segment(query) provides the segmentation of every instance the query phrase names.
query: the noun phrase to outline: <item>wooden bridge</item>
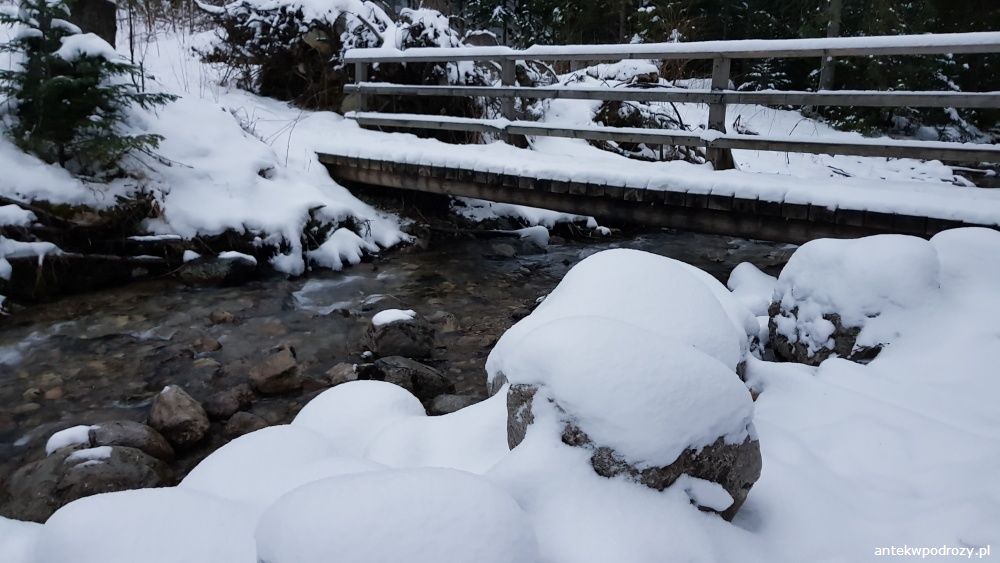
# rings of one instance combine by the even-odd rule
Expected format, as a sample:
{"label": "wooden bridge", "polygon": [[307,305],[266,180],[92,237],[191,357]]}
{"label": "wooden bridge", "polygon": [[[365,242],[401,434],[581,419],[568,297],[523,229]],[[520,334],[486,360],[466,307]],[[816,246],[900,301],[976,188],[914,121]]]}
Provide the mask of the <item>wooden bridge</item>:
{"label": "wooden bridge", "polygon": [[[356,83],[346,88],[357,95],[361,111],[373,96],[467,97],[500,99],[501,115],[492,120],[433,115],[397,114],[360,111],[347,115],[364,128],[464,131],[506,138],[556,137],[639,144],[704,148],[715,169],[694,183],[683,175],[650,177],[594,174],[575,176],[572,167],[557,174],[540,166],[509,167],[484,164],[479,153],[457,145],[453,150],[397,153],[359,148],[323,152],[319,156],[334,178],[345,182],[485,199],[660,226],[747,237],[799,242],[822,236],[851,237],[888,231],[928,237],[942,230],[968,224],[1000,229],[1000,190],[923,185],[914,197],[898,189],[881,193],[877,187],[863,197],[849,197],[832,182],[828,192],[797,193],[793,186],[784,191],[756,189],[764,175],[734,171],[731,150],[742,150],[936,160],[952,163],[1000,163],[1000,145],[857,138],[851,140],[753,135],[727,132],[726,111],[728,105],[975,108],[1000,110],[1000,92],[967,93],[955,92],[793,91],[746,92],[730,90],[731,60],[757,58],[906,56],[1000,53],[1000,32],[914,36],[587,46],[537,47],[517,51],[502,47],[477,47],[446,49],[360,49],[347,52],[346,60],[354,64]],[[616,61],[626,59],[657,60],[712,59],[711,89],[696,90],[679,88],[586,88],[557,85],[533,87],[517,85],[516,66],[519,61]],[[514,105],[517,98],[699,103],[709,105],[707,128],[697,131],[554,125],[518,119]],[[370,64],[463,61],[496,65],[501,79],[498,86],[405,85],[368,82]],[[523,148],[521,155],[510,154],[511,159],[527,158],[532,151]],[[644,165],[622,158],[620,168]],[[790,179],[764,178],[767,182],[788,183]]]}

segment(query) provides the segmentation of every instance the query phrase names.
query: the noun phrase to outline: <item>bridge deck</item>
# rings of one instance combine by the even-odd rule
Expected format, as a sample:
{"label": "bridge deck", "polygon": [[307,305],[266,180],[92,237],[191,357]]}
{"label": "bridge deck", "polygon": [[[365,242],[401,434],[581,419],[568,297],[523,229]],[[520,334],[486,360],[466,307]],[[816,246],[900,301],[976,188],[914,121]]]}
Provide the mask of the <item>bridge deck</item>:
{"label": "bridge deck", "polygon": [[[651,163],[635,161],[594,150],[595,158],[537,152],[498,143],[490,145],[451,145],[407,135],[357,131],[367,142],[357,143],[349,136],[329,140],[319,156],[335,179],[369,185],[469,197],[533,206],[597,217],[713,233],[801,243],[820,236],[851,237],[880,233],[900,233],[928,237],[946,229],[961,226],[1000,228],[1000,191],[928,182],[895,182],[846,178],[799,178],[782,175],[724,171],[683,163]],[[381,142],[370,142],[375,134]]]}

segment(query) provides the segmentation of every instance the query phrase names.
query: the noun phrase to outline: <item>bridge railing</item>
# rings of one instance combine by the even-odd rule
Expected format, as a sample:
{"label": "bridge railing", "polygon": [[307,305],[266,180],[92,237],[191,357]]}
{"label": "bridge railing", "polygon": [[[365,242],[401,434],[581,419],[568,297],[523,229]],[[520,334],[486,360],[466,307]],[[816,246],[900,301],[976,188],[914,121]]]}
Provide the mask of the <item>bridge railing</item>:
{"label": "bridge railing", "polygon": [[[731,149],[974,162],[1000,162],[1000,145],[879,139],[844,140],[794,137],[777,137],[728,133],[726,129],[726,109],[733,104],[812,106],[969,108],[1000,109],[1000,92],[870,91],[729,91],[732,59],[909,56],[1000,53],[1000,32],[783,40],[759,40],[623,45],[536,46],[518,51],[503,47],[421,48],[402,51],[383,48],[350,50],[344,60],[355,65],[355,83],[345,89],[359,95],[359,111],[350,114],[361,126],[498,133],[502,135],[547,136],[646,144],[704,147],[717,169],[732,167]],[[557,85],[525,88],[516,84],[517,61],[616,61],[626,59],[661,60],[713,60],[711,88],[694,90],[672,87],[648,88],[582,88]],[[700,132],[591,126],[570,127],[517,120],[514,102],[516,98],[699,103],[708,105],[707,129]],[[456,86],[410,85],[368,82],[370,64],[388,63],[453,62],[463,61],[492,62],[501,67],[499,86]],[[502,120],[366,112],[369,96],[431,96],[495,98],[501,101]]]}

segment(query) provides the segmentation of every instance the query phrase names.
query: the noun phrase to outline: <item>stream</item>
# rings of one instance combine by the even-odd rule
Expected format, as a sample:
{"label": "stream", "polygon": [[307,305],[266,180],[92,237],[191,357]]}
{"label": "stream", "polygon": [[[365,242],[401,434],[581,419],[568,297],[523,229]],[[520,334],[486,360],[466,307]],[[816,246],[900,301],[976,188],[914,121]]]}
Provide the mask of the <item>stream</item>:
{"label": "stream", "polygon": [[[389,308],[413,309],[432,320],[439,330],[435,358],[426,362],[454,381],[458,394],[486,398],[484,364],[489,351],[501,334],[556,285],[569,268],[593,252],[616,247],[636,248],[686,261],[725,282],[733,267],[747,260],[774,275],[794,249],[788,245],[716,236],[662,231],[592,243],[554,239],[545,253],[512,257],[496,250],[503,239],[450,239],[428,249],[392,252],[342,272],[320,271],[299,279],[268,278],[237,287],[191,288],[169,280],[153,281],[82,295],[30,307],[0,321],[0,482],[19,466],[44,455],[44,443],[54,431],[70,426],[120,419],[143,421],[152,398],[167,384],[178,384],[200,401],[215,392],[246,381],[249,368],[280,344],[294,347],[300,372],[308,381],[302,393],[258,399],[250,410],[273,424],[288,423],[306,402],[325,389],[324,373],[339,362],[360,362],[368,320],[378,310]],[[216,436],[180,459],[182,473],[225,442]]]}

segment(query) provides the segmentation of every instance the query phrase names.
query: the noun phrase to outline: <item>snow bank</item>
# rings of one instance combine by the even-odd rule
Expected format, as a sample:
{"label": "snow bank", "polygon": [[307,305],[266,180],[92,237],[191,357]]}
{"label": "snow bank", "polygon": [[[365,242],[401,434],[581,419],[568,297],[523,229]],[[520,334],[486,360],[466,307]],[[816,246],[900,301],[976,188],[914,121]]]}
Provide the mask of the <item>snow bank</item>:
{"label": "snow bank", "polygon": [[285,493],[306,483],[328,476],[379,469],[379,465],[358,460],[337,458],[337,450],[321,435],[302,427],[285,425],[266,428],[243,436],[227,444],[204,459],[180,484],[180,488],[243,503],[262,511]]}
{"label": "snow bank", "polygon": [[896,329],[891,320],[874,319],[892,311],[915,306],[935,298],[939,285],[939,261],[933,246],[921,238],[898,235],[881,235],[857,239],[822,239],[809,242],[797,249],[779,276],[773,299],[781,305],[781,315],[775,318],[778,333],[795,342],[806,343],[811,352],[833,346],[830,340],[835,328],[829,317],[838,314],[842,326],[863,328],[857,340],[859,345],[886,343]]}
{"label": "snow bank", "polygon": [[498,462],[508,453],[506,392],[500,392],[485,401],[446,415],[433,417],[420,416],[398,419],[375,436],[365,453],[368,459],[393,467],[446,467],[478,473],[484,473]]}
{"label": "snow bank", "polygon": [[437,469],[409,469],[347,476],[315,482],[286,495],[263,515],[257,529],[257,557],[270,563],[325,563],[329,561],[439,563],[446,561],[488,563],[532,563],[538,560],[535,538],[526,514],[506,492],[480,477],[455,470]]}
{"label": "snow bank", "polygon": [[502,355],[513,353],[534,329],[561,318],[583,316],[601,317],[634,325],[663,337],[691,345],[733,369],[739,364],[747,347],[745,331],[731,319],[710,286],[687,265],[672,259],[635,250],[615,249],[594,254],[573,267],[533,313],[516,324],[501,337],[488,359],[486,366],[489,379],[493,381],[500,369],[497,362]]}
{"label": "snow bank", "polygon": [[12,520],[0,516],[0,561],[7,563],[30,563],[33,547],[42,531],[42,525],[35,523],[24,522]]}
{"label": "snow bank", "polygon": [[620,321],[597,317],[564,317],[527,332],[515,347],[507,347],[490,355],[491,368],[504,374],[510,382],[543,386],[545,391],[597,445],[610,447],[640,468],[669,466],[686,449],[699,449],[723,437],[729,444],[742,443],[752,430],[753,403],[747,390],[732,369],[690,345]]}

